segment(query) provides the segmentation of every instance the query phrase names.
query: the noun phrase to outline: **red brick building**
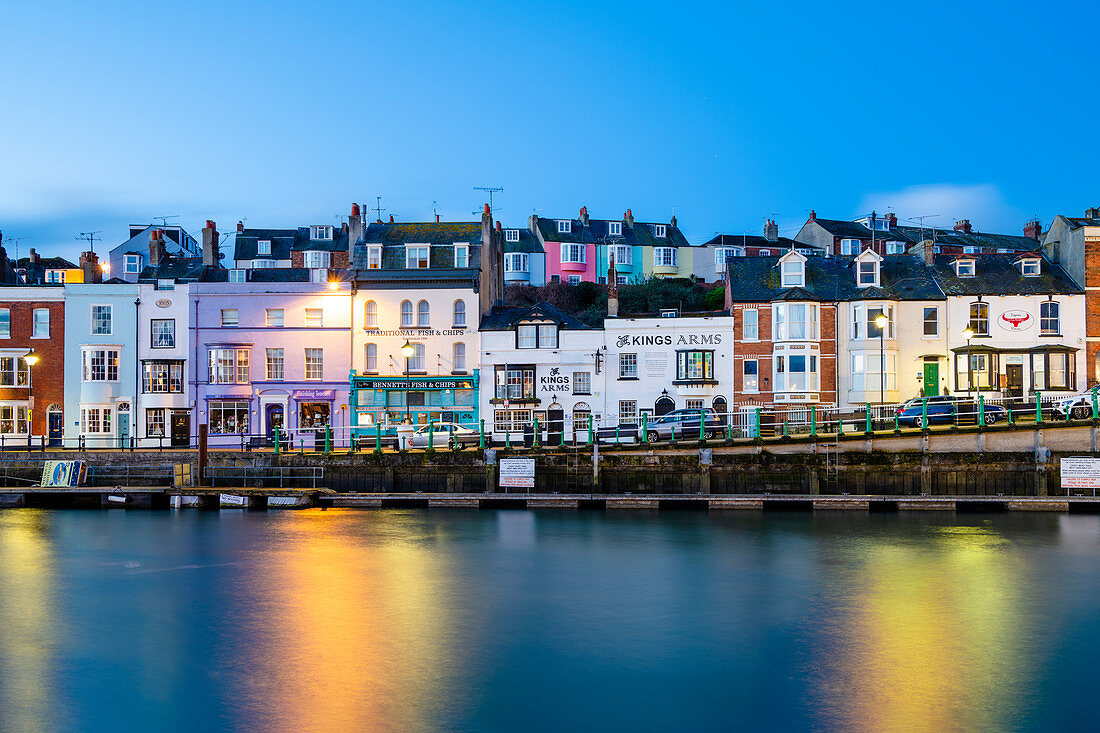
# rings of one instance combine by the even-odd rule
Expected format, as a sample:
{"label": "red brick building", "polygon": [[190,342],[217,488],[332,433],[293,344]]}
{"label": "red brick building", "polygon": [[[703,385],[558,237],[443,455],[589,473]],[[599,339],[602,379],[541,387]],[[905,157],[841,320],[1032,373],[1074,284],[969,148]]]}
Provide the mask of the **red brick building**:
{"label": "red brick building", "polygon": [[[50,436],[59,440],[63,424],[64,386],[64,288],[60,286],[22,286],[18,287],[0,287],[0,434],[4,441],[25,440],[29,433],[33,436]],[[28,366],[25,357],[32,350],[39,359],[34,366]]]}

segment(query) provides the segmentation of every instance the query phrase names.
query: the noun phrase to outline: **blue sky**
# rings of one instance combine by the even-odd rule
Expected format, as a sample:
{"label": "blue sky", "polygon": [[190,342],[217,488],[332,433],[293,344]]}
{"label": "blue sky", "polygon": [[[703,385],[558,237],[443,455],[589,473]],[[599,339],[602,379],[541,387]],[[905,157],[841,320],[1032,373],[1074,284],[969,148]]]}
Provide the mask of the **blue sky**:
{"label": "blue sky", "polygon": [[666,221],[674,211],[692,243],[722,232],[758,232],[768,216],[793,235],[813,207],[822,217],[849,218],[877,208],[947,226],[960,217],[987,231],[1019,232],[1028,217],[1073,213],[1100,204],[1093,171],[1098,167],[1096,60],[1086,33],[1074,38],[1073,27],[1093,17],[1085,3],[808,3],[373,3],[199,2],[182,3],[24,3],[5,7],[0,62],[0,230],[47,254],[75,255],[77,231],[103,230],[108,246],[123,240],[125,224],[168,214],[195,233],[207,217],[229,232],[238,219],[269,228],[334,222],[357,200],[373,205],[375,195],[398,220],[428,220],[436,201],[444,219],[469,219],[485,198],[473,186],[503,186],[497,213],[506,224],[521,225],[534,210],[546,216],[574,215],[582,204],[596,217],[618,217],[629,206],[639,220]]}

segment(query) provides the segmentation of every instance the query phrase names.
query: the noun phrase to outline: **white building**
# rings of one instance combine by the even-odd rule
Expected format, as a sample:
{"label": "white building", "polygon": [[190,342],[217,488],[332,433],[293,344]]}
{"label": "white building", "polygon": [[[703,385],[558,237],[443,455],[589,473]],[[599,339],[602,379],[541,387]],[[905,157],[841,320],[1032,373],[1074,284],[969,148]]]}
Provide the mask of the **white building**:
{"label": "white building", "polygon": [[170,446],[190,446],[192,400],[188,384],[190,379],[189,370],[190,345],[188,284],[164,280],[156,284],[140,284],[138,298],[137,356],[140,363],[135,433],[139,447]]}

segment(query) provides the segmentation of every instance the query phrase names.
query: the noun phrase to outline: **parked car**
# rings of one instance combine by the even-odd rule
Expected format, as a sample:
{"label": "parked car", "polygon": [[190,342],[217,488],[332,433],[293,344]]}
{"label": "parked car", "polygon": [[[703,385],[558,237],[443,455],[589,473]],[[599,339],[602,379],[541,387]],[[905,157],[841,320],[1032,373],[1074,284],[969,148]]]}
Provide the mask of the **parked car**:
{"label": "parked car", "polygon": [[1094,396],[1100,388],[1099,384],[1089,389],[1075,395],[1061,399],[1054,403],[1053,410],[1053,416],[1064,419],[1089,419],[1092,415],[1092,407]]}
{"label": "parked car", "polygon": [[709,439],[721,436],[726,428],[726,424],[711,407],[702,409],[681,409],[672,411],[664,415],[649,419],[646,426],[646,434],[649,442],[668,440],[674,436],[678,439],[698,439],[700,430],[700,412],[704,413],[703,431],[705,437]]}
{"label": "parked car", "polygon": [[[954,396],[935,396],[927,398],[927,416],[929,424],[954,424],[960,416],[973,419],[976,423],[978,416],[978,406],[976,402]],[[896,412],[899,425],[914,427],[924,427],[925,408],[923,407],[924,399],[917,398],[909,400],[901,405]],[[985,424],[992,424],[1007,418],[1008,412],[1006,408],[1000,405],[988,404],[984,406]]]}
{"label": "parked car", "polygon": [[437,422],[421,426],[413,433],[409,442],[411,447],[428,447],[430,440],[433,447],[440,448],[449,447],[452,443],[452,437],[455,442],[464,445],[478,445],[480,438],[479,432],[456,423],[446,422]]}

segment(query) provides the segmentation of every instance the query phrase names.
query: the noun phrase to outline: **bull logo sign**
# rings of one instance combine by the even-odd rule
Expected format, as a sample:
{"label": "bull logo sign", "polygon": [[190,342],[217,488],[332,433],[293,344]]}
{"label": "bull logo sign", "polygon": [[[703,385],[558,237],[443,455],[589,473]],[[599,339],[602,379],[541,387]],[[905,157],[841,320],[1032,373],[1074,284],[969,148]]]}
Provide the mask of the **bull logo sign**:
{"label": "bull logo sign", "polygon": [[1002,328],[1009,331],[1024,331],[1029,329],[1032,325],[1034,319],[1030,313],[1020,310],[1009,310],[1002,313],[997,320],[997,321]]}

